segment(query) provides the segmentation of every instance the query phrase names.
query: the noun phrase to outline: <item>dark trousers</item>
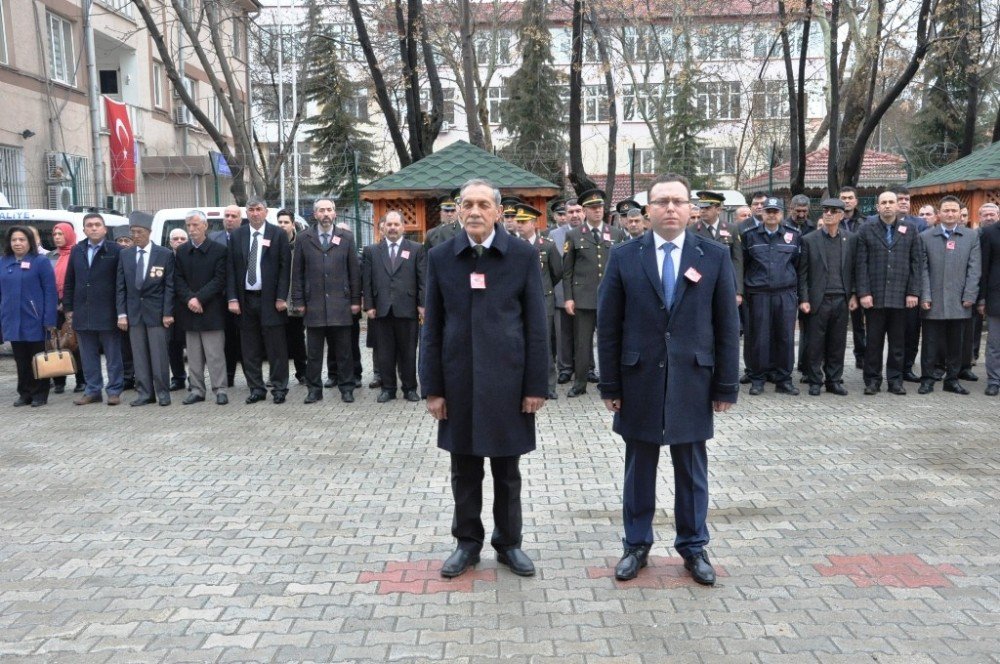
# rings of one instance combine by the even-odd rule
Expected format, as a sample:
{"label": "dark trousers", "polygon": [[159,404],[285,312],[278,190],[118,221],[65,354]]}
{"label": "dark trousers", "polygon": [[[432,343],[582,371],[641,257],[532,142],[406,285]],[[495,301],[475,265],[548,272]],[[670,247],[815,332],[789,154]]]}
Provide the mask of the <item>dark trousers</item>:
{"label": "dark trousers", "polygon": [[45,350],[45,341],[10,341],[15,361],[17,376],[17,393],[21,399],[30,403],[35,402],[43,403],[47,402],[50,386],[50,379],[36,380],[33,371],[33,356]]}
{"label": "dark trousers", "polygon": [[817,310],[807,315],[808,343],[806,355],[806,376],[810,384],[815,385],[825,384],[829,386],[842,383],[849,316],[846,295],[825,295]]}
{"label": "dark trousers", "polygon": [[863,361],[866,355],[867,343],[867,334],[865,324],[865,319],[864,310],[859,307],[850,313],[854,356],[857,361]]}
{"label": "dark trousers", "polygon": [[123,372],[124,381],[134,383],[135,379],[135,371],[133,353],[131,346],[129,331],[119,331],[121,336],[120,345],[121,349]]}
{"label": "dark trousers", "polygon": [[973,321],[972,343],[971,346],[972,356],[973,360],[978,360],[982,343],[984,320],[984,316],[980,315],[974,308],[972,317]]}
{"label": "dark trousers", "polygon": [[593,349],[593,340],[596,324],[596,309],[582,309],[576,308],[574,318],[574,387],[581,389],[586,389],[588,373],[593,365],[592,359]]}
{"label": "dark trousers", "polygon": [[933,383],[935,369],[943,353],[945,372],[944,379],[945,384],[957,382],[962,360],[964,333],[967,327],[967,319],[936,320],[924,318],[923,323],[923,344],[921,356],[921,382]]}
{"label": "dark trousers", "polygon": [[795,290],[785,291],[747,294],[749,324],[747,334],[747,364],[751,379],[755,382],[764,382],[770,373],[777,384],[789,381],[795,360],[794,345],[794,329],[798,304]]}
{"label": "dark trousers", "polygon": [[330,356],[334,358],[336,382],[341,391],[354,389],[355,380],[352,374],[351,349],[351,326],[336,326],[306,327],[307,362],[306,367],[306,384],[310,390],[322,391],[323,386],[322,375],[324,343],[327,347],[328,363]]}
{"label": "dark trousers", "polygon": [[921,320],[919,310],[920,309],[916,307],[911,309],[907,309],[905,326],[904,341],[904,372],[912,372],[917,357],[921,333]]}
{"label": "dark trousers", "polygon": [[864,361],[863,376],[865,384],[882,384],[882,370],[883,352],[888,338],[888,354],[885,365],[885,376],[889,384],[899,383],[903,380],[906,313],[906,308],[873,308],[865,310],[865,325],[867,332],[867,345]]}
{"label": "dark trousers", "polygon": [[374,354],[375,365],[382,380],[382,389],[395,392],[397,386],[397,370],[401,383],[401,387],[404,392],[417,389],[416,366],[416,359],[418,328],[418,321],[414,318],[398,318],[390,313],[386,316],[369,320],[370,333],[373,331],[376,338]]}
{"label": "dark trousers", "polygon": [[225,339],[225,347],[226,371],[228,382],[232,384],[238,364],[242,364],[242,346],[240,334],[239,316],[226,312]]}
{"label": "dark trousers", "polygon": [[[707,526],[708,494],[707,452],[705,441],[669,446],[674,475],[674,516],[676,531],[674,547],[683,558],[700,553],[709,542],[709,534]],[[623,503],[624,535],[623,544],[627,547],[654,544],[652,525],[656,509],[656,477],[661,445],[626,439]]]}
{"label": "dark trousers", "polygon": [[799,344],[797,356],[796,367],[799,372],[805,374],[807,370],[808,361],[807,360],[807,350],[809,342],[809,327],[807,324],[808,315],[803,313],[800,309],[797,315],[799,335]]}
{"label": "dark trousers", "polygon": [[289,358],[293,363],[295,370],[295,377],[298,379],[304,379],[306,373],[307,355],[305,341],[305,330],[302,317],[296,316],[289,316],[287,320],[285,328],[286,336],[286,344],[288,351]]}
{"label": "dark trousers", "polygon": [[170,327],[170,331],[168,347],[169,362],[172,378],[174,380],[185,381],[187,377],[184,356],[186,337],[186,333],[176,323]]}
{"label": "dark trousers", "polygon": [[[451,453],[451,484],[455,507],[453,517],[452,534],[458,542],[458,547],[476,553],[482,549],[485,532],[481,517],[483,497],[482,484],[484,477],[484,457]],[[509,457],[490,457],[490,465],[494,490],[494,503],[493,508],[494,528],[491,539],[491,544],[495,550],[502,552],[512,548],[519,548],[522,540],[521,476],[518,468],[519,456]]]}
{"label": "dark trousers", "polygon": [[557,355],[557,367],[559,373],[572,373],[574,369],[574,317],[567,314],[564,308],[556,307],[556,313],[558,332]]}
{"label": "dark trousers", "polygon": [[[349,367],[349,371],[355,380],[360,380],[363,373],[363,369],[360,345],[360,314],[356,314],[350,327],[351,335],[351,353]],[[327,369],[328,377],[331,378],[338,376],[337,358],[334,353],[329,353],[327,357]]]}
{"label": "dark trousers", "polygon": [[263,378],[263,363],[265,355],[269,364],[269,382],[273,394],[286,394],[288,389],[288,357],[284,325],[272,325],[266,326],[262,324],[262,302],[259,292],[248,291],[245,300],[241,305],[240,324],[240,336],[243,370],[251,393],[266,393],[266,388]]}
{"label": "dark trousers", "polygon": [[976,351],[978,350],[978,343],[976,335],[976,325],[977,319],[980,323],[980,339],[981,337],[981,318],[974,307],[971,318],[967,319],[963,319],[962,338],[960,346],[960,369],[971,371],[973,359]]}

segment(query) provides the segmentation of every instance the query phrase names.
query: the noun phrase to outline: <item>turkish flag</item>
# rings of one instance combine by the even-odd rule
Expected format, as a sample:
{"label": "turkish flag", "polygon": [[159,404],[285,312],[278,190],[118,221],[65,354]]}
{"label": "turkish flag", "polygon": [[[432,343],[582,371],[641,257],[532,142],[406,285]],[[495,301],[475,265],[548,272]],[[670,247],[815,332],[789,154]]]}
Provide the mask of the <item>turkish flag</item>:
{"label": "turkish flag", "polygon": [[131,194],[136,192],[135,145],[134,138],[126,104],[114,100],[105,96],[106,115],[109,138],[112,190],[115,194]]}

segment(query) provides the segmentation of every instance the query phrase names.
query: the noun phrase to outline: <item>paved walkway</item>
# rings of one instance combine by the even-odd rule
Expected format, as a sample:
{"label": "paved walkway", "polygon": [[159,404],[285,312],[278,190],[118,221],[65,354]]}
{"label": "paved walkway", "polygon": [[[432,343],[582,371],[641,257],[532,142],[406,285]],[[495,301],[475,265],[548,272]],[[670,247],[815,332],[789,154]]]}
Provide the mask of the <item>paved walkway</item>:
{"label": "paved walkway", "polygon": [[[369,389],[351,406],[333,398],[305,407],[303,387],[291,390],[289,403],[244,405],[245,386],[231,391],[232,405],[120,407],[72,407],[70,395],[55,395],[44,409],[13,409],[13,361],[0,358],[3,434],[0,444],[0,662],[483,662],[818,662],[998,662],[1000,636],[1000,401],[983,396],[981,380],[968,398],[949,394],[862,397],[859,371],[848,369],[849,397],[742,396],[738,408],[718,420],[718,438],[710,445],[712,558],[721,576],[715,588],[698,587],[684,573],[673,551],[671,510],[660,510],[651,565],[633,583],[617,584],[610,573],[619,551],[622,448],[596,395],[550,402],[539,416],[539,450],[524,459],[525,547],[540,570],[532,580],[514,576],[487,552],[474,574],[444,582],[435,571],[452,548],[447,455],[434,448],[434,424],[420,403],[377,404]],[[671,506],[671,482],[661,481],[661,502]]]}

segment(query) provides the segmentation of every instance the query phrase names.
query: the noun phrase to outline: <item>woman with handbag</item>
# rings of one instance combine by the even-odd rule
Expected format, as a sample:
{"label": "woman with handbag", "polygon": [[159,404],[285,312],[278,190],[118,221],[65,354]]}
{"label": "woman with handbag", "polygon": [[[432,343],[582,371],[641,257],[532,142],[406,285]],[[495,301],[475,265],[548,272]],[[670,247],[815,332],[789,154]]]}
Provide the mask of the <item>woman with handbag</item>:
{"label": "woman with handbag", "polygon": [[[71,224],[63,222],[55,224],[51,234],[55,250],[49,253],[48,257],[52,262],[55,274],[57,294],[59,299],[57,313],[57,325],[59,333],[65,347],[72,351],[77,369],[74,392],[82,392],[85,388],[85,380],[83,375],[81,358],[74,337],[72,345],[66,346],[65,335],[73,335],[72,327],[66,324],[65,315],[62,303],[66,273],[72,249],[77,242],[75,231]],[[60,376],[53,379],[55,393],[60,394],[64,393],[67,377]]]}
{"label": "woman with handbag", "polygon": [[33,234],[27,227],[15,226],[10,228],[4,240],[3,253],[0,263],[0,324],[4,338],[10,341],[16,363],[18,399],[13,403],[15,407],[29,405],[37,407],[47,404],[49,389],[49,379],[35,379],[31,363],[35,355],[44,351],[47,332],[54,332],[56,323],[57,294],[53,268],[47,257],[39,255]]}

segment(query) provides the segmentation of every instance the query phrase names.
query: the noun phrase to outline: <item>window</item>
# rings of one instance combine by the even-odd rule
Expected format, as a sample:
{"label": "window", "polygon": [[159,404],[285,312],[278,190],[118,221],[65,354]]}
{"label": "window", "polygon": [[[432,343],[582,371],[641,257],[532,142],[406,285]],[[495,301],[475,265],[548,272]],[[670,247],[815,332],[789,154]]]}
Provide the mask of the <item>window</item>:
{"label": "window", "polygon": [[0,63],[4,64],[8,63],[5,28],[6,26],[4,17],[5,7],[5,0],[0,0]]}
{"label": "window", "polygon": [[779,80],[771,80],[769,81],[754,81],[753,86],[753,116],[759,119],[772,119],[787,118],[789,114],[789,103],[787,82]]}
{"label": "window", "polygon": [[242,37],[243,26],[239,18],[235,17],[232,20],[232,55],[237,58],[243,59],[243,50],[242,46],[243,42]]}
{"label": "window", "polygon": [[676,94],[675,87],[672,83],[646,83],[633,85],[625,90],[623,97],[624,121],[649,121],[654,120],[659,116],[668,116],[674,113],[673,107]]}
{"label": "window", "polygon": [[715,24],[707,26],[698,36],[697,41],[699,57],[705,60],[724,60],[741,59],[741,37],[740,26],[735,24]]}
{"label": "window", "polygon": [[763,59],[776,56],[780,53],[779,48],[779,39],[776,31],[762,31],[759,29],[754,31],[753,36],[753,54],[755,58]]}
{"label": "window", "polygon": [[[264,120],[270,122],[277,122],[281,119],[278,106],[279,88],[277,84],[268,84],[266,85],[260,85],[256,88],[261,96],[260,102],[260,106]],[[294,117],[294,107],[291,91],[291,83],[286,83],[281,91],[284,99],[283,107],[284,117],[286,121]]]}
{"label": "window", "polygon": [[637,174],[655,174],[655,165],[654,150],[649,148],[637,148],[634,153],[634,169]]}
{"label": "window", "polygon": [[73,44],[72,23],[48,11],[47,16],[49,42],[50,76],[52,80],[70,85],[75,85],[75,61]]}
{"label": "window", "polygon": [[508,93],[505,86],[493,87],[488,88],[487,96],[489,124],[501,124],[501,112],[500,110],[502,103],[508,100]]}
{"label": "window", "polygon": [[345,112],[357,120],[365,122],[369,122],[368,103],[368,93],[366,88],[359,88],[353,91],[353,95],[345,99],[343,103]]}
{"label": "window", "polygon": [[656,39],[656,35],[649,26],[643,27],[624,27],[622,35],[622,53],[626,62],[639,63],[659,60]]}
{"label": "window", "polygon": [[5,194],[11,206],[18,208],[25,208],[29,207],[27,196],[26,177],[22,147],[0,146],[0,192]]}
{"label": "window", "polygon": [[[453,125],[455,124],[455,98],[456,88],[442,88],[443,104],[441,111],[443,121]],[[429,112],[430,106],[429,90],[422,91],[422,105],[425,111]]]}
{"label": "window", "polygon": [[163,108],[163,89],[162,85],[163,71],[163,66],[159,64],[154,64],[152,68],[152,91],[154,108]]}
{"label": "window", "polygon": [[360,47],[356,35],[354,25],[350,23],[339,23],[331,26],[331,36],[334,40],[336,55],[339,61],[348,62],[357,62],[363,59]]}
{"label": "window", "polygon": [[570,62],[571,58],[572,34],[570,29],[566,28],[550,28],[551,40],[551,51],[553,55],[553,59],[555,63],[566,63]]}
{"label": "window", "polygon": [[570,106],[570,89],[568,85],[560,85],[558,91],[562,110],[562,114],[560,121],[565,124],[569,124]]}
{"label": "window", "polygon": [[473,37],[476,58],[479,65],[497,64],[502,65],[511,64],[516,45],[516,41],[513,31],[509,29],[498,29],[494,31],[476,32]]}
{"label": "window", "polygon": [[699,160],[699,173],[704,174],[727,175],[736,173],[736,148],[732,147],[708,147],[700,149]]}
{"label": "window", "polygon": [[727,120],[738,119],[741,114],[740,84],[738,81],[724,82],[705,82],[697,85],[697,106],[699,114],[703,119],[714,120]]}
{"label": "window", "polygon": [[583,93],[583,123],[594,123],[607,122],[609,119],[609,105],[606,97],[604,93],[604,86],[596,85],[584,86]]}

